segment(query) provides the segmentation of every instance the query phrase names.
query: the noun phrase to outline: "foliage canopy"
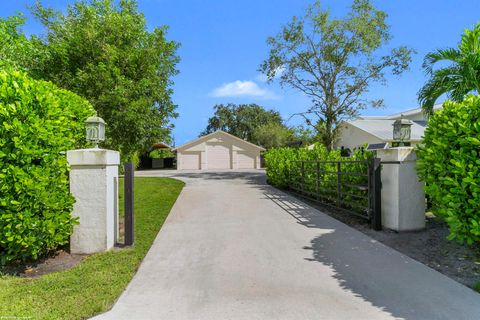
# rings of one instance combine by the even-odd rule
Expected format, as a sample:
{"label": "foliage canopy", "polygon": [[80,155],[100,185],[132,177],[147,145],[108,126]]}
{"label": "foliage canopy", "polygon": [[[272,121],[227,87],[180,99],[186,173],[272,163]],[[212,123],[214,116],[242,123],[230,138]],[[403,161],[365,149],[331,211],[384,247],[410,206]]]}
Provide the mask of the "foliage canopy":
{"label": "foliage canopy", "polygon": [[253,138],[254,130],[260,126],[270,123],[274,123],[283,126],[282,119],[278,111],[268,110],[263,107],[256,104],[244,104],[236,105],[231,103],[226,105],[222,104],[216,105],[214,107],[214,115],[209,118],[207,127],[200,135],[205,135],[214,132],[218,130],[222,130],[238,137],[249,141],[255,143]]}
{"label": "foliage canopy", "polygon": [[281,147],[286,145],[289,141],[293,140],[294,136],[294,130],[288,128],[281,124],[275,122],[271,122],[259,126],[255,128],[252,135],[252,139],[253,143],[257,144],[267,149],[275,147]]}
{"label": "foliage canopy", "polygon": [[267,42],[270,47],[269,57],[260,65],[260,71],[266,75],[269,81],[278,80],[281,85],[301,91],[311,99],[312,105],[306,110],[299,111],[298,115],[304,117],[307,124],[314,128],[321,134],[324,145],[330,149],[336,137],[337,125],[342,121],[356,116],[360,110],[370,106],[382,106],[383,100],[368,100],[366,94],[372,84],[386,82],[385,74],[388,72],[398,76],[408,68],[413,50],[404,46],[391,49],[387,54],[381,54],[391,37],[389,27],[386,23],[386,13],[375,8],[369,0],[354,0],[348,15],[342,19],[332,18],[328,10],[322,9],[319,1],[309,7],[304,17],[293,17],[290,23],[284,26],[276,36],[268,38]]}
{"label": "foliage canopy", "polygon": [[[107,121],[105,147],[121,151],[123,161],[135,158],[136,154],[149,150],[154,142],[169,140],[172,126],[170,119],[177,116],[172,99],[172,77],[178,73],[176,66],[179,60],[176,54],[178,43],[166,39],[167,26],[163,26],[148,32],[144,15],[138,9],[137,0],[89,0],[76,2],[69,6],[65,13],[43,6],[39,0],[32,8],[32,13],[42,24],[47,33],[41,37],[34,36],[28,41],[32,49],[28,59],[24,59],[23,51],[24,36],[10,28],[8,34],[18,38],[16,49],[7,51],[9,58],[35,78],[51,81],[60,87],[70,90],[89,100],[99,115]],[[18,18],[9,18],[14,22],[16,29],[23,21]]]}
{"label": "foliage canopy", "polygon": [[25,19],[21,16],[12,16],[7,18],[4,20],[0,19],[0,67],[8,65],[20,68],[28,64],[33,55],[38,54],[38,52],[35,52],[35,48],[31,42],[27,38],[19,28],[25,23]]}

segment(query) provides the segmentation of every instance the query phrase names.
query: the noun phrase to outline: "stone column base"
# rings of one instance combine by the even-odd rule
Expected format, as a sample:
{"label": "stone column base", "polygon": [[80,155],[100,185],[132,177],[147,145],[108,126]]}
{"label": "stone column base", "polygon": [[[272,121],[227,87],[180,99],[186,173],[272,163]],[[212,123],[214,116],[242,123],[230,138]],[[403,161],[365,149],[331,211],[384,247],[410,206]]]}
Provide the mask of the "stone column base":
{"label": "stone column base", "polygon": [[91,149],[73,150],[67,151],[67,159],[71,168],[70,175],[70,191],[76,201],[71,216],[79,218],[79,225],[74,226],[70,241],[70,249],[73,254],[87,254],[109,250],[113,247],[116,241],[118,226],[118,166],[120,162],[120,152],[95,148]]}
{"label": "stone column base", "polygon": [[[423,188],[424,183],[419,180],[416,171],[416,155],[413,147],[399,147],[381,150],[377,150],[377,157],[381,158],[382,164],[381,178],[382,182],[381,200],[382,214],[382,223],[385,228],[391,229],[397,231],[409,231],[425,229],[425,196]],[[382,163],[384,162],[399,162],[397,163]]]}

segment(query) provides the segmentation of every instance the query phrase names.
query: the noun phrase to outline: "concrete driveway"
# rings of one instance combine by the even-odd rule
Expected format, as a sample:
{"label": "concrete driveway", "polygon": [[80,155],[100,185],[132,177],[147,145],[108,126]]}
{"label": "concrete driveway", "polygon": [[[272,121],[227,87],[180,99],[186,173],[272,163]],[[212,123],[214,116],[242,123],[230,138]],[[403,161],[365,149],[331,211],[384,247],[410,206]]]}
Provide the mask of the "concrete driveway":
{"label": "concrete driveway", "polygon": [[168,175],[185,181],[186,185],[135,277],[110,312],[96,318],[101,319],[181,319],[185,320],[246,319],[369,319],[480,319],[480,295],[456,282],[312,208],[300,201],[265,184],[263,171],[237,172],[150,172],[138,172],[137,176]]}

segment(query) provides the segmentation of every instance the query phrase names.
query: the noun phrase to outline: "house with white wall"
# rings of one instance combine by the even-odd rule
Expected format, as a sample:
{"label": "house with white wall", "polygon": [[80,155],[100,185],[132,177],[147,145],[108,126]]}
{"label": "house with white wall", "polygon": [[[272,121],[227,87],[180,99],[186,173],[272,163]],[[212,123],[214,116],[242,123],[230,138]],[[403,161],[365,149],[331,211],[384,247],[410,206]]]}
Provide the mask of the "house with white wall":
{"label": "house with white wall", "polygon": [[[427,117],[423,112],[421,108],[418,108],[386,116],[361,116],[354,120],[346,121],[342,122],[339,126],[340,133],[338,138],[334,145],[337,148],[347,148],[352,150],[365,144],[384,143],[388,143],[391,147],[393,140],[393,123],[397,120],[402,118],[410,120],[413,122],[411,129],[411,144],[412,146],[421,142],[428,121]],[[441,109],[443,105],[439,104],[434,107],[434,111]]]}

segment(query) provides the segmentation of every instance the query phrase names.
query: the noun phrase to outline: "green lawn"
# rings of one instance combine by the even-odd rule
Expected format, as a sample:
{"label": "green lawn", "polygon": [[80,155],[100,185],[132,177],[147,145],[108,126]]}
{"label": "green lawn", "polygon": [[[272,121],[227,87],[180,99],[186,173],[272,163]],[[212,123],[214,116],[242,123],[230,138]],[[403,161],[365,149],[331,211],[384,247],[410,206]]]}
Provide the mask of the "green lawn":
{"label": "green lawn", "polygon": [[112,251],[90,256],[77,266],[69,270],[50,274],[34,279],[25,279],[8,276],[0,277],[0,318],[27,317],[31,319],[82,319],[107,310],[121,293],[131,279],[148,250],[184,185],[183,182],[167,178],[135,178],[135,244],[133,248]]}

